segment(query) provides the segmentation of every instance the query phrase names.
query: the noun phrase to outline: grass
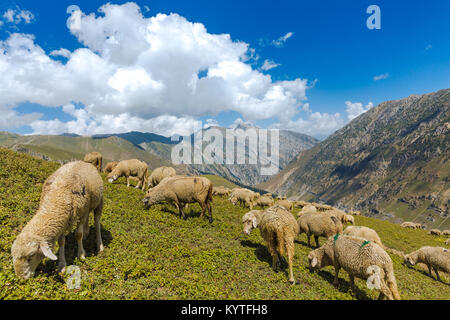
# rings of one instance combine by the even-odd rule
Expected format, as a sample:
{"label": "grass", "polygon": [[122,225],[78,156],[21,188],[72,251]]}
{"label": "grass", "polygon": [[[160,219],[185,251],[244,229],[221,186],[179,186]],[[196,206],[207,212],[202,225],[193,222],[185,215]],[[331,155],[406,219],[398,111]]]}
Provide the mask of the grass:
{"label": "grass", "polygon": [[[271,258],[257,229],[249,236],[241,235],[241,217],[248,209],[233,206],[225,198],[215,197],[213,203],[214,222],[210,225],[207,219],[199,217],[200,209],[198,205],[191,205],[187,211],[188,220],[179,219],[173,206],[160,204],[147,211],[142,205],[143,191],[126,187],[123,178],[111,185],[105,181],[105,204],[101,222],[105,251],[96,255],[92,215],[90,234],[84,245],[88,255],[85,261],[76,260],[76,242],[72,233],[66,241],[66,256],[68,265],[80,266],[82,278],[80,289],[69,290],[64,282],[67,278],[56,273],[57,261],[44,260],[38,268],[36,277],[28,280],[19,280],[14,273],[10,252],[12,242],[37,209],[43,181],[59,166],[55,163],[43,161],[7,150],[0,149],[0,289],[0,299],[283,299],[375,299],[379,294],[368,289],[363,280],[357,280],[358,289],[352,292],[347,274],[341,271],[339,285],[336,289],[331,283],[333,278],[333,267],[328,267],[319,272],[311,273],[307,267],[307,255],[310,250],[305,244],[307,238],[303,235],[298,237],[295,246],[294,275],[298,283],[293,286],[288,283],[287,263],[283,264],[283,270],[277,273],[270,268]],[[394,267],[400,293],[404,299],[450,299],[450,286],[430,278],[419,268],[406,268],[399,257],[393,255]],[[388,222],[357,216],[355,224],[364,224],[377,230],[386,245],[406,252],[424,245],[443,245],[444,238],[430,236],[421,230],[406,230]]]}

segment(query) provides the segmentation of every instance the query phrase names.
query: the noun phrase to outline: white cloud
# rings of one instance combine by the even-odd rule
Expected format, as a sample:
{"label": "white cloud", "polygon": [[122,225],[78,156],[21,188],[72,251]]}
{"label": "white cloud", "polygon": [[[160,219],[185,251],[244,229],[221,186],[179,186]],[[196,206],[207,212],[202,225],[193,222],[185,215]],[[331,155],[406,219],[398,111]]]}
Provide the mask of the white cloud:
{"label": "white cloud", "polygon": [[293,32],[289,32],[275,40],[273,40],[271,44],[275,46],[276,47],[283,47],[285,42],[291,37],[293,36]]}
{"label": "white cloud", "polygon": [[378,75],[373,77],[374,81],[377,81],[385,79],[389,77],[389,73],[385,73],[385,74]]}
{"label": "white cloud", "polygon": [[428,44],[425,48],[425,50],[429,50],[433,48],[434,47],[430,44]]}
{"label": "white cloud", "polygon": [[[112,119],[116,121],[141,119],[145,121],[171,116],[175,119],[192,119],[199,116],[215,115],[223,111],[238,111],[246,120],[257,120],[277,117],[284,119],[294,116],[306,97],[307,80],[275,81],[246,63],[254,54],[247,43],[232,40],[229,34],[210,34],[203,24],[190,22],[177,14],[159,14],[145,19],[136,3],[127,3],[123,5],[106,4],[99,9],[101,16],[73,11],[69,25],[70,32],[86,47],[75,50],[71,53],[65,49],[55,50],[48,55],[35,43],[33,35],[13,34],[5,41],[0,41],[0,86],[5,94],[0,94],[0,105],[12,107],[26,101],[52,107],[56,107],[73,103],[82,103],[91,119],[80,130],[86,133],[97,132],[96,125],[104,129],[107,125],[102,119]],[[32,124],[36,133],[46,129],[43,121]],[[57,55],[68,58],[66,63],[50,58]],[[150,125],[147,121],[148,126],[154,128],[167,132],[166,127]],[[50,123],[56,129],[62,127],[58,120]],[[288,33],[283,38],[285,42],[293,33]],[[206,76],[199,77],[200,72]]]}
{"label": "white cloud", "polygon": [[17,5],[16,9],[10,9],[6,10],[2,16],[5,21],[9,23],[19,24],[23,21],[26,25],[30,23],[34,20],[34,16],[30,11],[26,10],[21,10]]}
{"label": "white cloud", "polygon": [[366,106],[363,106],[362,103],[353,103],[350,101],[346,101],[345,103],[347,107],[346,106],[347,116],[349,121],[357,117],[361,114],[367,111],[373,107],[373,103],[369,102]]}
{"label": "white cloud", "polygon": [[58,50],[54,50],[49,54],[52,56],[61,56],[66,58],[70,58],[71,54],[72,53],[68,50],[64,48],[62,48]]}
{"label": "white cloud", "polygon": [[281,65],[279,64],[278,64],[271,60],[267,59],[266,59],[261,67],[262,70],[267,71],[269,70],[277,67]]}

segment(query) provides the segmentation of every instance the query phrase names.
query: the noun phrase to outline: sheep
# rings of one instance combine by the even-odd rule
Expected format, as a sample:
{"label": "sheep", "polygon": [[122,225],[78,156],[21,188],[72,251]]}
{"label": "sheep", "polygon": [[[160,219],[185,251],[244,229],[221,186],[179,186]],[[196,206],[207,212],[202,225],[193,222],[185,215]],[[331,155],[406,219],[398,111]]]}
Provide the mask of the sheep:
{"label": "sheep", "polygon": [[213,195],[222,196],[229,196],[231,192],[232,191],[228,188],[223,186],[219,186],[217,187],[213,187]]}
{"label": "sheep", "polygon": [[302,214],[311,213],[316,213],[317,211],[316,207],[310,204],[306,204],[308,205],[305,205],[302,209],[300,213]]}
{"label": "sheep", "polygon": [[285,200],[280,200],[276,202],[276,204],[282,206],[288,210],[292,212],[293,208],[293,203],[291,201],[284,199]]}
{"label": "sheep", "polygon": [[148,187],[150,188],[154,187],[160,183],[163,179],[167,177],[171,177],[176,175],[176,172],[174,168],[170,167],[162,166],[164,167],[155,168],[157,169],[153,170],[149,178],[148,179]]}
{"label": "sheep", "polygon": [[155,187],[148,190],[143,201],[146,207],[149,208],[155,204],[166,201],[174,204],[179,211],[179,216],[186,220],[187,218],[183,211],[183,206],[188,203],[199,203],[202,209],[201,216],[202,217],[205,211],[209,210],[209,222],[212,223],[213,221],[211,206],[212,198],[212,191],[213,187],[211,182],[207,177],[191,176],[176,176],[165,178]]}
{"label": "sheep", "polygon": [[443,230],[442,233],[442,235],[446,236],[450,236],[450,230]]}
{"label": "sheep", "polygon": [[145,182],[147,178],[148,172],[148,167],[146,163],[142,161],[135,159],[126,160],[120,161],[114,169],[107,176],[109,184],[116,180],[121,176],[125,176],[127,180],[127,188],[130,184],[130,177],[137,177],[139,181],[135,188],[139,188],[140,185],[142,185],[142,191],[145,187]]}
{"label": "sheep", "polygon": [[450,274],[450,250],[446,249],[442,247],[435,247],[425,246],[409,254],[405,255],[404,259],[405,265],[412,266],[418,263],[422,263],[426,264],[428,268],[429,276],[432,277],[432,269],[435,271],[438,281],[441,281],[438,271],[442,271]]}
{"label": "sheep", "polygon": [[344,223],[350,224],[349,223],[354,225],[355,224],[354,219],[355,218],[351,215],[348,214],[344,215]]}
{"label": "sheep", "polygon": [[262,195],[257,201],[257,205],[258,205],[264,208],[266,206],[268,206],[269,207],[274,205],[274,201],[273,198],[269,197],[265,196],[267,195]]}
{"label": "sheep", "polygon": [[258,194],[250,190],[242,188],[238,188],[233,191],[232,192],[228,200],[230,200],[235,206],[238,201],[244,208],[246,204],[252,211],[253,207],[257,204],[258,197],[259,199]]}
{"label": "sheep", "polygon": [[386,249],[376,231],[370,228],[363,226],[348,226],[343,232],[344,235],[347,235],[359,237],[366,239],[375,243],[379,245],[381,248]]}
{"label": "sheep", "polygon": [[346,213],[344,211],[337,209],[331,209],[333,210],[328,210],[320,212],[321,213],[327,213],[335,215],[343,224],[346,223]]}
{"label": "sheep", "polygon": [[349,275],[352,286],[355,286],[354,277],[359,278],[375,284],[380,283],[376,287],[380,292],[378,299],[386,298],[390,300],[400,300],[401,298],[397,287],[392,260],[385,250],[375,243],[359,237],[335,234],[337,235],[330,237],[326,243],[321,247],[312,251],[308,255],[309,267],[313,270],[322,268],[330,265],[334,265],[335,275],[333,285],[338,286],[338,273],[342,267]]}
{"label": "sheep", "polygon": [[282,196],[280,195],[275,198],[278,200],[285,200],[288,198],[286,196]]}
{"label": "sheep", "polygon": [[95,224],[97,248],[99,253],[103,251],[103,244],[100,231],[100,220],[103,204],[103,181],[96,169],[90,164],[80,161],[75,161],[64,165],[54,172],[44,183],[38,210],[31,220],[25,226],[12,245],[11,252],[15,271],[18,276],[27,279],[33,276],[36,268],[44,257],[54,260],[58,259],[52,251],[57,239],[59,244],[59,258],[58,271],[64,271],[66,264],[64,249],[65,241],[65,234],[70,232],[76,224],[76,237],[78,244],[78,259],[85,259],[85,252],[82,241],[86,237],[89,230],[89,212],[93,210]]}
{"label": "sheep", "polygon": [[98,172],[101,172],[102,170],[102,155],[98,152],[90,152],[85,155],[83,161],[89,163],[93,165],[97,168]]}
{"label": "sheep", "polygon": [[446,245],[450,245],[450,238],[448,238],[445,243]]}
{"label": "sheep", "polygon": [[400,227],[405,228],[416,229],[418,227],[418,223],[417,225],[416,223],[407,221],[408,222],[402,222],[404,223],[400,224]]}
{"label": "sheep", "polygon": [[308,203],[308,202],[300,200],[301,201],[294,201],[294,207],[298,208],[302,209],[301,208],[305,207]]}
{"label": "sheep", "polygon": [[354,216],[360,216],[361,214],[361,212],[356,210],[352,211],[349,211],[349,215],[350,214]]}
{"label": "sheep", "polygon": [[333,210],[337,210],[337,209],[329,205],[323,204],[321,204],[313,202],[312,205],[315,206],[318,211],[324,211]]}
{"label": "sheep", "polygon": [[442,234],[442,232],[438,229],[432,229],[427,233],[430,235],[434,235],[441,236]]}
{"label": "sheep", "polygon": [[273,198],[272,193],[265,193],[264,196],[268,197]]}
{"label": "sheep", "polygon": [[111,161],[113,162],[108,162],[105,167],[103,171],[105,173],[109,173],[117,166],[118,162],[116,161]]}
{"label": "sheep", "polygon": [[272,258],[272,266],[276,272],[279,267],[279,256],[283,256],[286,251],[288,257],[289,273],[289,281],[293,284],[295,284],[292,267],[293,263],[293,259],[295,252],[294,241],[299,230],[295,220],[291,213],[281,206],[275,205],[263,211],[254,210],[247,213],[243,216],[242,221],[244,226],[243,231],[246,235],[250,234],[251,230],[258,227],[262,236],[266,243],[270,254]]}
{"label": "sheep", "polygon": [[313,213],[307,213],[302,215],[297,219],[297,223],[299,227],[299,234],[306,233],[307,237],[308,246],[311,246],[310,241],[310,236],[313,235],[315,239],[316,245],[319,248],[319,237],[321,236],[327,238],[335,234],[342,232],[343,228],[342,222],[334,215],[329,213],[325,212],[321,214]]}

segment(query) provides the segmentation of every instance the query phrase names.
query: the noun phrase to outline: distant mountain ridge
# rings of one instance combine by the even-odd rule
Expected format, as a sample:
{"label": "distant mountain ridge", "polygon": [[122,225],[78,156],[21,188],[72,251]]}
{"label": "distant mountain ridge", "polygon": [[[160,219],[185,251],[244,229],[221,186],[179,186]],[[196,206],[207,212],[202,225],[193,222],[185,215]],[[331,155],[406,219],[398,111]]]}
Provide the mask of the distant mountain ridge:
{"label": "distant mountain ridge", "polygon": [[384,102],[364,113],[311,149],[302,152],[280,173],[258,187],[272,192],[285,194],[293,198],[319,201],[364,210],[368,215],[376,216],[395,221],[412,220],[436,227],[450,228],[450,164],[449,160],[450,130],[450,88],[433,93],[421,95],[412,95],[404,99]]}

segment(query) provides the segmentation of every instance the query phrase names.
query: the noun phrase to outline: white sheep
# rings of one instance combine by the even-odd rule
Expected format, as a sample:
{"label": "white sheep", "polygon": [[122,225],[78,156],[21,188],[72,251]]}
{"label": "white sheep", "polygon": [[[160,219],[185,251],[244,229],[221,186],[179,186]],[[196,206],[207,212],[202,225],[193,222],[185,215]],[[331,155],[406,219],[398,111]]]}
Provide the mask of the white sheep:
{"label": "white sheep", "polygon": [[352,285],[355,286],[354,277],[369,281],[376,288],[380,291],[379,299],[383,298],[400,300],[394,272],[392,260],[385,250],[375,243],[362,238],[351,236],[338,234],[329,238],[327,242],[321,247],[310,252],[308,256],[309,266],[312,269],[319,269],[333,264],[335,270],[334,285],[338,285],[338,277],[339,271],[342,267],[349,275]]}
{"label": "white sheep", "polygon": [[297,219],[297,223],[299,227],[299,234],[306,233],[307,237],[308,246],[310,246],[310,238],[312,234],[315,238],[316,246],[319,247],[319,237],[325,237],[327,238],[337,233],[341,233],[343,229],[342,223],[335,215],[325,212],[320,214],[314,213],[307,213],[302,215]]}
{"label": "white sheep", "polygon": [[157,169],[153,170],[149,178],[148,179],[148,187],[150,188],[154,187],[160,183],[163,179],[167,177],[171,177],[176,175],[176,172],[174,168],[170,167],[162,166],[164,167],[155,168]]}
{"label": "white sheep", "polygon": [[135,188],[139,188],[142,184],[142,191],[145,187],[145,182],[147,178],[148,172],[148,167],[146,163],[142,161],[135,159],[131,159],[129,160],[124,160],[119,162],[112,171],[108,174],[107,178],[109,183],[111,183],[121,177],[125,176],[127,180],[127,187],[131,186],[130,185],[130,177],[136,177],[139,181]]}
{"label": "white sheep", "polygon": [[442,271],[450,274],[450,250],[446,249],[442,247],[434,247],[426,246],[408,254],[404,256],[404,261],[408,266],[412,266],[418,263],[422,263],[426,264],[428,268],[429,276],[432,277],[432,269],[435,271],[438,281],[441,281],[438,271]]}
{"label": "white sheep", "polygon": [[441,236],[442,234],[442,232],[438,229],[432,229],[427,233],[430,235],[434,235]]}
{"label": "white sheep", "polygon": [[381,247],[385,249],[386,249],[383,244],[379,236],[376,231],[370,228],[363,226],[348,226],[343,232],[344,235],[347,235],[354,236],[366,239],[371,241],[377,244]]}
{"label": "white sheep", "polygon": [[245,214],[242,219],[243,225],[243,232],[248,235],[251,231],[253,229],[258,227],[262,236],[267,244],[269,252],[272,258],[272,266],[276,271],[279,267],[279,255],[282,256],[286,252],[288,257],[289,271],[289,281],[294,284],[295,280],[293,274],[293,258],[295,253],[294,242],[296,236],[298,232],[298,227],[293,215],[282,206],[275,205],[269,208],[264,211],[260,210],[253,210]]}
{"label": "white sheep", "polygon": [[102,157],[101,153],[97,152],[89,152],[91,153],[87,153],[84,158],[83,161],[91,164],[97,168],[98,172],[101,172],[102,168]]}
{"label": "white sheep", "polygon": [[63,271],[66,265],[64,250],[65,234],[71,231],[73,225],[77,225],[75,234],[78,244],[78,258],[85,259],[85,252],[82,241],[89,231],[89,212],[93,210],[95,223],[97,247],[99,252],[103,251],[103,245],[100,232],[100,220],[103,204],[103,182],[95,167],[82,161],[76,161],[64,165],[57,170],[44,182],[39,208],[33,218],[29,221],[15,240],[11,249],[15,271],[17,275],[26,279],[34,275],[36,267],[44,257],[54,260],[58,259],[51,250],[57,239],[59,244],[59,260],[58,270]]}

